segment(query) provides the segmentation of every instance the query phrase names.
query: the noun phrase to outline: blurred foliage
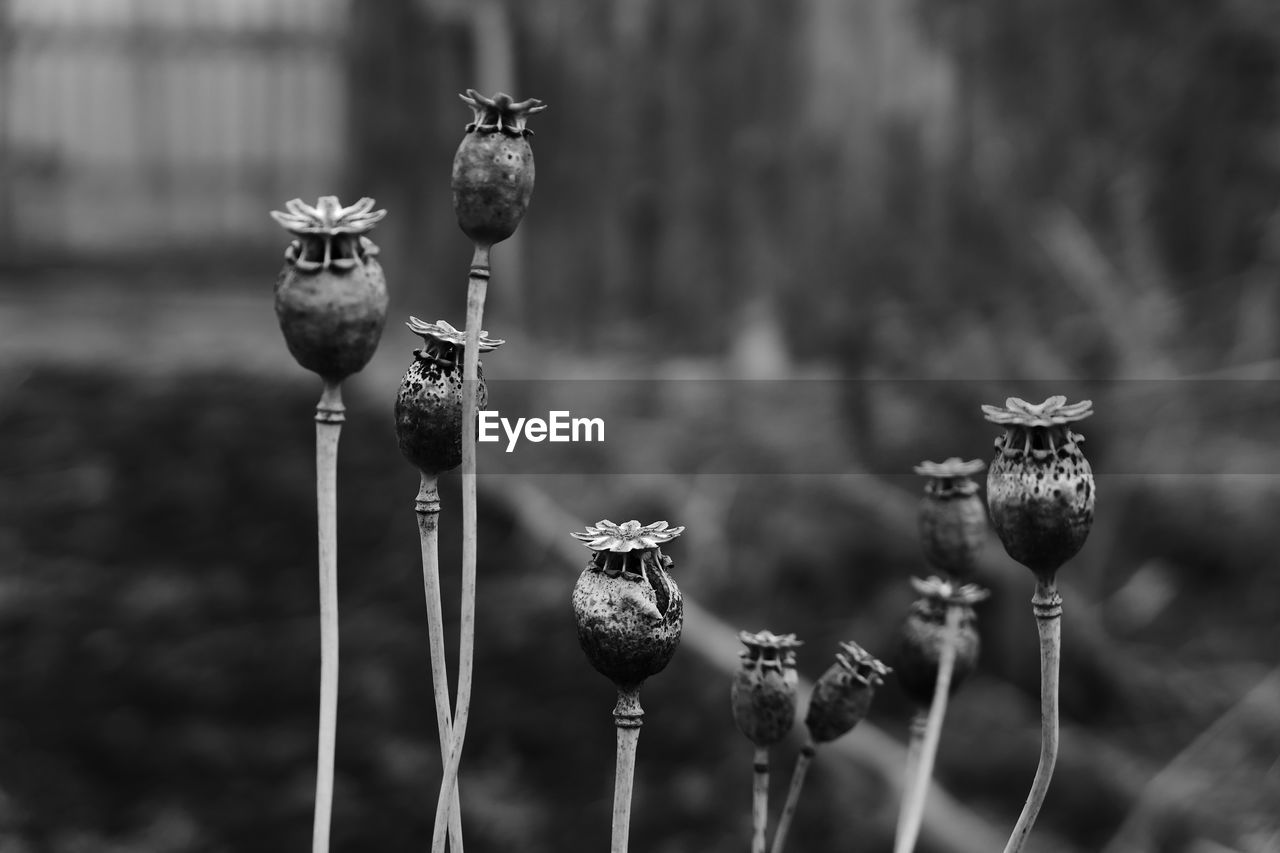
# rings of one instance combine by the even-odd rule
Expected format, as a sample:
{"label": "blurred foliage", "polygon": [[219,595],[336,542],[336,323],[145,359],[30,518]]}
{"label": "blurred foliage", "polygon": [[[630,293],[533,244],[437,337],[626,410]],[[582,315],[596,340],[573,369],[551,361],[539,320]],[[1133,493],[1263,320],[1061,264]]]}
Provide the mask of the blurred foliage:
{"label": "blurred foliage", "polygon": [[553,0],[498,4],[515,46],[490,39],[451,3],[395,0],[378,16],[361,16],[354,41],[351,187],[405,197],[403,228],[424,239],[395,249],[391,279],[453,311],[459,288],[418,271],[454,269],[466,260],[448,213],[445,163],[466,114],[451,96],[484,70],[492,53],[514,49],[518,95],[536,95],[552,105],[536,122],[539,186],[519,254],[494,262],[520,265],[523,292],[495,300],[494,312],[541,335],[579,345],[658,354],[678,334],[683,352],[723,353],[760,307],[783,324],[789,349],[803,357],[835,358],[853,375],[1109,376],[1215,369],[1233,361],[1274,359],[1279,308],[1274,289],[1280,168],[1274,153],[1280,22],[1268,2],[1077,4],[1063,0],[955,2],[951,0],[773,3],[621,0],[578,8]]}

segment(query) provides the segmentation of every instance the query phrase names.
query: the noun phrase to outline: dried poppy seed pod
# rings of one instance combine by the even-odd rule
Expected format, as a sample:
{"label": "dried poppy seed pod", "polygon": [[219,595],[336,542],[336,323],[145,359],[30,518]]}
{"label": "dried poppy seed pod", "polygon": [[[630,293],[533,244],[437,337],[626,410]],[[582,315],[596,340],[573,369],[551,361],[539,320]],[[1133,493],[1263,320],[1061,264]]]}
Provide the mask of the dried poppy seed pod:
{"label": "dried poppy seed pod", "polygon": [[451,184],[455,213],[461,229],[476,243],[489,246],[512,236],[529,206],[535,180],[534,154],[526,138],[533,133],[524,126],[529,116],[545,110],[546,106],[536,99],[514,102],[511,96],[501,92],[489,99],[470,88],[461,98],[474,110],[475,118],[467,127],[454,159]]}
{"label": "dried poppy seed pod", "polygon": [[918,521],[920,537],[926,559],[932,567],[957,579],[972,578],[987,532],[986,507],[978,494],[979,486],[971,478],[986,466],[981,460],[962,461],[956,456],[939,463],[925,461],[914,468],[915,473],[927,477],[924,496],[919,504]]}
{"label": "dried poppy seed pod", "polygon": [[[395,425],[398,443],[402,454],[423,473],[434,475],[453,469],[460,464],[462,453],[463,356],[466,332],[455,328],[442,319],[432,325],[412,316],[406,326],[423,338],[424,346],[414,352],[415,360],[403,377],[395,403]],[[477,365],[479,376],[477,392],[477,411],[487,406],[487,389],[483,378],[482,365]],[[482,330],[479,341],[480,353],[491,352],[505,342],[490,338]]]}
{"label": "dried poppy seed pod", "polygon": [[285,204],[287,212],[271,211],[271,216],[295,237],[285,252],[286,262],[275,284],[275,308],[289,351],[302,366],[335,383],[364,368],[377,348],[385,322],[388,298],[383,272],[375,257],[378,248],[365,236],[385,215],[385,210],[373,210],[374,200],[366,197],[349,207],[342,208],[336,196],[323,196],[314,208],[295,198]]}
{"label": "dried poppy seed pod", "polygon": [[912,578],[911,582],[920,597],[912,604],[900,636],[896,670],[903,691],[917,705],[928,708],[932,700],[937,680],[945,632],[946,614],[949,606],[962,607],[956,646],[955,661],[948,695],[953,695],[976,667],[980,649],[980,642],[973,605],[989,597],[989,592],[972,584],[957,585],[937,577],[925,579]]}
{"label": "dried poppy seed pod", "polygon": [[996,454],[988,473],[987,497],[993,525],[1009,556],[1031,569],[1042,582],[1051,582],[1059,568],[1079,551],[1087,537],[1093,521],[1095,498],[1094,478],[1090,466],[1081,449],[1082,437],[1067,426],[1092,415],[1091,400],[1067,405],[1065,396],[1054,396],[1037,405],[1010,397],[1003,408],[986,405],[982,407],[987,420],[1006,427],[1006,433],[995,441]]}
{"label": "dried poppy seed pod", "polygon": [[671,527],[664,521],[645,526],[634,520],[618,525],[606,520],[572,535],[585,542],[594,554],[577,581],[572,597],[579,642],[592,665],[624,691],[637,689],[645,680],[665,668],[679,644],[683,620],[683,601],[680,591],[668,573],[673,563],[658,547],[682,534],[684,527]]}
{"label": "dried poppy seed pod", "polygon": [[777,635],[766,630],[758,633],[740,632],[739,638],[746,647],[740,654],[743,662],[731,685],[731,704],[734,720],[740,731],[758,747],[770,746],[783,739],[794,725],[796,714],[798,676],[795,667],[795,649],[803,644],[793,634]]}
{"label": "dried poppy seed pod", "polygon": [[874,696],[875,689],[892,670],[851,640],[840,645],[842,652],[837,653],[835,662],[815,683],[809,701],[805,722],[813,743],[831,742],[854,728],[867,714]]}

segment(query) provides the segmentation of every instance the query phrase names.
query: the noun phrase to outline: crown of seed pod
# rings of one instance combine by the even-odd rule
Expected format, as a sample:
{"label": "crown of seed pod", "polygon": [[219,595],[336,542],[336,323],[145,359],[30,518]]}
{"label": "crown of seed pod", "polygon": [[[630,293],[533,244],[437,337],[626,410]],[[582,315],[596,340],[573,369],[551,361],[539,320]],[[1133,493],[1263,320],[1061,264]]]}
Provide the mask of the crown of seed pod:
{"label": "crown of seed pod", "polygon": [[[432,325],[412,316],[406,326],[423,338],[424,346],[414,352],[414,360],[402,379],[395,403],[395,425],[399,447],[404,456],[421,471],[428,474],[439,474],[457,467],[462,461],[463,360],[466,332],[455,328],[442,319]],[[482,364],[478,364],[477,411],[487,406],[487,388],[483,377]],[[492,351],[503,344],[503,340],[492,339],[482,330],[478,344],[481,353]]]}
{"label": "crown of seed pod", "polygon": [[757,746],[769,746],[783,739],[795,723],[798,676],[795,667],[795,649],[803,644],[793,634],[777,635],[766,630],[758,633],[740,632],[738,637],[746,647],[740,654],[743,662],[731,685],[731,704],[734,720],[740,731]]}
{"label": "crown of seed pod", "polygon": [[286,262],[275,284],[275,308],[289,351],[302,366],[335,383],[364,368],[377,348],[385,322],[388,298],[383,272],[375,257],[379,249],[365,236],[385,215],[385,210],[373,210],[374,200],[366,197],[343,209],[336,196],[323,196],[313,208],[296,198],[284,204],[288,212],[272,211],[271,216],[295,237],[285,252]]}
{"label": "crown of seed pod", "polygon": [[928,478],[918,512],[918,526],[925,557],[931,566],[958,579],[966,579],[973,575],[987,532],[986,508],[978,494],[978,484],[970,478],[986,466],[982,460],[963,461],[956,456],[939,463],[926,461],[915,467],[914,472]]}
{"label": "crown of seed pod", "polygon": [[633,689],[666,666],[679,644],[683,621],[683,601],[680,591],[668,572],[673,563],[659,548],[682,533],[684,527],[670,527],[664,520],[644,527],[635,520],[618,525],[606,520],[571,535],[583,541],[594,553],[576,583],[572,597],[579,642],[592,665],[622,689]]}
{"label": "crown of seed pod", "polygon": [[468,124],[453,162],[452,179],[453,206],[461,229],[476,243],[490,245],[510,237],[518,226],[529,205],[535,181],[534,155],[527,139],[533,133],[525,127],[529,116],[542,111],[547,107],[535,98],[517,102],[504,92],[489,98],[469,88],[460,98],[474,110],[474,121]]}
{"label": "crown of seed pod", "polygon": [[840,643],[841,652],[836,653],[836,661],[816,682],[811,693],[805,719],[805,723],[813,742],[820,743],[832,741],[854,728],[867,714],[874,696],[875,689],[892,670],[854,642]]}
{"label": "crown of seed pod", "polygon": [[1008,554],[1030,569],[1043,581],[1051,581],[1059,568],[1079,551],[1088,535],[1094,516],[1095,492],[1092,470],[1079,445],[1085,440],[1067,426],[1092,415],[1091,400],[1068,405],[1064,396],[1054,396],[1037,405],[1010,397],[1003,408],[987,405],[981,406],[987,420],[1006,427],[1006,433],[995,441],[996,454],[988,472],[987,497],[993,525]]}
{"label": "crown of seed pod", "polygon": [[958,585],[937,577],[925,579],[911,578],[911,582],[920,597],[911,606],[900,635],[896,671],[904,693],[916,704],[925,707],[931,704],[936,684],[944,639],[947,608],[952,605],[962,607],[957,638],[955,660],[948,693],[953,696],[976,667],[981,644],[976,628],[976,614],[972,605],[989,597],[989,592],[973,584]]}

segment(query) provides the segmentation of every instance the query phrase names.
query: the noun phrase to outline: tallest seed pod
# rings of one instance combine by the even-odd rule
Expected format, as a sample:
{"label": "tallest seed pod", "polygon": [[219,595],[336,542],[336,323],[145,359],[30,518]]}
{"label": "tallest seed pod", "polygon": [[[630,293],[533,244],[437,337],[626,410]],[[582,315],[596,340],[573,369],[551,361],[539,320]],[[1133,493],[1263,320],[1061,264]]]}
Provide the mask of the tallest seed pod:
{"label": "tallest seed pod", "polygon": [[[463,347],[463,389],[478,387],[479,339],[490,272],[490,254],[493,244],[512,236],[528,207],[534,184],[534,165],[525,125],[528,116],[544,108],[533,98],[518,103],[503,93],[488,99],[471,89],[461,98],[474,110],[474,121],[468,125],[453,161],[451,182],[454,207],[460,227],[474,243],[467,293],[466,335]],[[462,582],[458,676],[452,748],[445,766],[432,840],[432,853],[442,853],[445,845],[445,823],[456,779],[469,717],[474,662],[478,535],[476,437],[471,425],[477,413],[475,392],[464,389],[462,415],[464,425],[461,462],[463,535],[461,568]]]}
{"label": "tallest seed pod", "polygon": [[470,89],[460,98],[474,110],[474,121],[468,124],[454,159],[451,184],[454,209],[461,229],[477,244],[489,246],[506,239],[514,233],[529,206],[535,179],[534,157],[527,138],[533,133],[525,127],[528,117],[545,109],[541,101],[533,99],[516,102],[507,94],[499,93],[490,98]]}
{"label": "tallest seed pod", "polygon": [[995,441],[996,454],[989,469],[987,495],[992,522],[1007,552],[1014,559],[1031,569],[1042,582],[1051,582],[1059,568],[1082,548],[1093,522],[1095,499],[1094,480],[1090,465],[1080,448],[1084,437],[1070,429],[1070,425],[1092,415],[1091,400],[1068,404],[1064,396],[1054,396],[1037,405],[1015,398],[1008,398],[1004,407],[982,405],[986,420],[1006,427],[1006,432]]}

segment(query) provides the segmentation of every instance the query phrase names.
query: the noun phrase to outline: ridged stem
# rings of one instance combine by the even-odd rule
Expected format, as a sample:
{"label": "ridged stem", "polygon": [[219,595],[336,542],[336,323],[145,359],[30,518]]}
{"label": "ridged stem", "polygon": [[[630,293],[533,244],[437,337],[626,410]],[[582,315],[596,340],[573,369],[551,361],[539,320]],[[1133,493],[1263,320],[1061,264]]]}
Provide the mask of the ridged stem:
{"label": "ridged stem", "polygon": [[[420,537],[424,585],[427,613],[431,671],[442,764],[446,763],[452,743],[452,718],[445,651],[438,548],[438,526],[440,503],[436,476],[423,472],[421,476],[420,490],[415,501]],[[455,786],[449,813],[449,846],[452,853],[463,853],[460,806],[458,792]]]}
{"label": "ridged stem", "polygon": [[317,769],[313,830],[313,853],[329,853],[334,779],[338,685],[339,641],[337,571],[337,457],[341,426],[346,417],[339,383],[326,380],[321,398],[316,408],[316,463],[319,589],[321,642],[321,671]]}
{"label": "ridged stem", "polygon": [[920,751],[919,760],[911,786],[907,791],[903,807],[907,811],[901,822],[902,831],[895,843],[895,853],[911,853],[917,841],[939,741],[947,707],[959,636],[960,621],[963,613],[962,605],[948,604],[935,686]]}
{"label": "ridged stem", "polygon": [[768,748],[757,746],[754,752],[753,771],[752,806],[753,836],[751,848],[752,853],[765,853],[768,805],[769,769]]}
{"label": "ridged stem", "polygon": [[1039,764],[1025,805],[1005,848],[1005,853],[1018,853],[1023,847],[1037,817],[1046,795],[1056,763],[1059,745],[1059,676],[1061,653],[1061,627],[1062,599],[1057,591],[1054,575],[1038,579],[1032,601],[1039,635],[1041,655],[1041,704],[1042,726]]}
{"label": "ridged stem", "polygon": [[910,810],[908,808],[908,792],[912,792],[919,765],[921,752],[928,719],[928,712],[922,709],[917,711],[911,720],[908,747],[906,756],[902,798],[895,835],[895,846],[902,836]]}
{"label": "ridged stem", "polygon": [[815,746],[810,740],[801,750],[797,758],[791,779],[787,796],[775,833],[771,853],[783,853],[790,828],[804,784],[808,768],[815,754]]}
{"label": "ridged stem", "polygon": [[617,736],[617,749],[614,798],[612,816],[611,853],[626,853],[628,847],[629,829],[637,746],[643,714],[639,699],[639,687],[627,689],[619,688],[617,701],[613,713]]}
{"label": "ridged stem", "polygon": [[462,502],[463,514],[462,573],[458,683],[451,750],[446,762],[434,823],[432,853],[443,853],[447,822],[447,811],[453,799],[469,715],[474,658],[477,540],[476,426],[479,353],[479,341],[489,274],[489,245],[476,243],[469,275],[464,356],[462,428]]}

